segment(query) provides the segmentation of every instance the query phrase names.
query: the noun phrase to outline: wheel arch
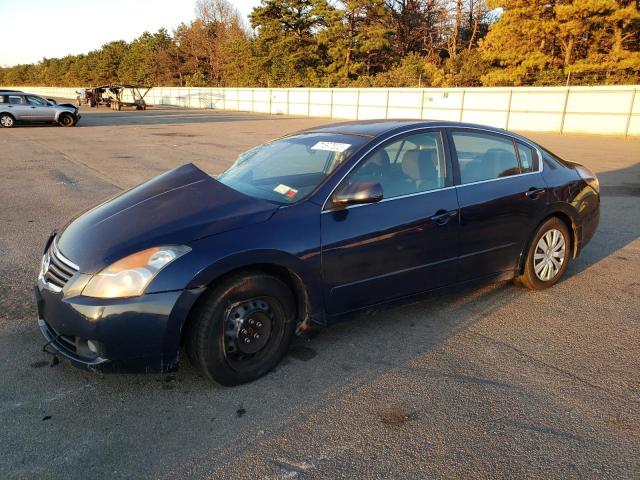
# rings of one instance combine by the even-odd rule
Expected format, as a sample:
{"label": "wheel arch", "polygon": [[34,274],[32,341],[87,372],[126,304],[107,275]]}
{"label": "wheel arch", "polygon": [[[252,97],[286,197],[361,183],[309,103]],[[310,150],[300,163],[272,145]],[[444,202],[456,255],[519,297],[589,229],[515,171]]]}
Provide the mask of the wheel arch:
{"label": "wheel arch", "polygon": [[184,321],[180,327],[180,345],[184,344],[186,332],[189,330],[188,326],[193,320],[194,315],[205,296],[206,292],[210,291],[213,285],[220,283],[230,277],[244,274],[259,273],[267,274],[275,277],[282,281],[291,291],[294,296],[296,305],[296,313],[299,325],[310,321],[312,308],[307,285],[299,274],[292,268],[279,263],[267,262],[254,263],[238,266],[216,276],[208,281],[198,299],[192,306]]}
{"label": "wheel arch", "polygon": [[522,274],[524,271],[525,262],[530,248],[532,239],[542,224],[554,217],[560,219],[566,226],[569,232],[570,240],[571,257],[575,259],[578,254],[578,230],[577,223],[574,216],[566,211],[561,209],[553,210],[541,220],[532,231],[528,239],[519,261],[518,274]]}
{"label": "wheel arch", "polygon": [[64,114],[68,114],[74,117],[74,114],[70,112],[65,110],[61,110],[61,111],[56,112],[54,119],[56,123],[59,123],[60,116]]}

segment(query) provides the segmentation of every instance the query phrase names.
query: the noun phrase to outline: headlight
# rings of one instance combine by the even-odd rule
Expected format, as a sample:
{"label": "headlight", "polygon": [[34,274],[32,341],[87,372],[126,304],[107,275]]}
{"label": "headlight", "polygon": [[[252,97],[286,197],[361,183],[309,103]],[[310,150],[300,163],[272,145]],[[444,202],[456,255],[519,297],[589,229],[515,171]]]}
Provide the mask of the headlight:
{"label": "headlight", "polygon": [[82,295],[100,298],[116,298],[137,296],[141,295],[152,280],[162,269],[173,261],[191,250],[188,246],[162,246],[147,249],[128,256],[114,263],[91,278],[83,290]]}

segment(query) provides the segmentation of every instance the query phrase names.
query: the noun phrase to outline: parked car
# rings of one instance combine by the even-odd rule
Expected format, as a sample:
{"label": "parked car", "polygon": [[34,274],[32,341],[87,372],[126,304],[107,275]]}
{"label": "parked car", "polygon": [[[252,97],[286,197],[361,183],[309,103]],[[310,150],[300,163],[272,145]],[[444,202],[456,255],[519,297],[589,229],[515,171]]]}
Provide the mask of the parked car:
{"label": "parked car", "polygon": [[37,95],[22,92],[6,91],[0,91],[0,126],[7,128],[12,127],[17,123],[56,123],[62,126],[70,127],[75,125],[81,117],[76,106],[69,104],[58,104],[50,100]]}
{"label": "parked car", "polygon": [[303,131],[260,146],[240,156],[230,168],[214,179],[192,163],[176,168],[85,212],[47,240],[36,292],[40,328],[49,346],[77,364],[94,369],[129,371],[171,371],[178,365],[180,345],[184,344],[192,361],[211,379],[228,386],[254,380],[271,370],[286,352],[295,331],[328,325],[348,316],[418,299],[443,289],[512,278],[533,291],[553,286],[595,233],[599,220],[599,185],[596,176],[585,167],[564,160],[522,136],[486,126],[437,121],[370,121],[335,124]]}

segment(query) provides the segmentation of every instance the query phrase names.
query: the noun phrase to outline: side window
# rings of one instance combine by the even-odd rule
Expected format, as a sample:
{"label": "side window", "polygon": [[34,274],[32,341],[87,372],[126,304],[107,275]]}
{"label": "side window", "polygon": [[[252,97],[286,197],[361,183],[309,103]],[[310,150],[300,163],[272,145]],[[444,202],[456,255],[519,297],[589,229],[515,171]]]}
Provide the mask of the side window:
{"label": "side window", "polygon": [[43,99],[39,97],[28,95],[27,98],[29,104],[32,105],[42,106],[47,105],[47,102]]}
{"label": "side window", "polygon": [[0,103],[6,103],[6,96],[2,95],[0,95]]}
{"label": "side window", "polygon": [[529,147],[517,142],[517,146],[520,162],[521,169],[523,173],[527,173],[532,172],[536,170],[536,164],[537,156],[533,150]]}
{"label": "side window", "polygon": [[24,97],[20,95],[9,95],[8,98],[8,103],[13,104],[24,104]]}
{"label": "side window", "polygon": [[393,141],[378,149],[368,156],[350,175],[346,181],[351,184],[366,182],[376,182],[382,186],[384,198],[390,198],[437,189],[445,186],[447,174],[442,138],[440,131],[431,131],[423,133],[408,135],[398,140]]}
{"label": "side window", "polygon": [[453,131],[452,135],[458,159],[462,184],[511,176],[521,173],[513,141],[496,135],[462,131]]}

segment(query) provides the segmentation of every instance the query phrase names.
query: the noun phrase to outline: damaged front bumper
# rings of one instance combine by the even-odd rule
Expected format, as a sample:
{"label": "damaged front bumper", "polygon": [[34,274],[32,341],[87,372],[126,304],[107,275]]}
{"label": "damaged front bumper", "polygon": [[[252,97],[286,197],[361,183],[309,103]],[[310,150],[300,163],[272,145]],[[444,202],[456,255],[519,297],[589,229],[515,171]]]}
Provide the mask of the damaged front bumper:
{"label": "damaged front bumper", "polygon": [[44,349],[50,353],[63,356],[79,367],[106,372],[140,373],[145,372],[170,372],[177,368],[181,329],[191,307],[201,291],[185,290],[142,295],[138,297],[107,300],[81,296],[65,296],[65,292],[54,292],[39,281],[34,290],[38,314],[38,325],[46,341]]}
{"label": "damaged front bumper", "polygon": [[[38,318],[38,325],[42,334],[48,342],[43,346],[43,351],[54,354],[58,353],[70,360],[73,364],[92,370],[110,361],[98,355],[91,357],[87,357],[77,354],[77,347],[76,341],[72,344],[68,338],[58,333],[42,318]],[[49,348],[53,348],[54,352],[50,352]]]}

